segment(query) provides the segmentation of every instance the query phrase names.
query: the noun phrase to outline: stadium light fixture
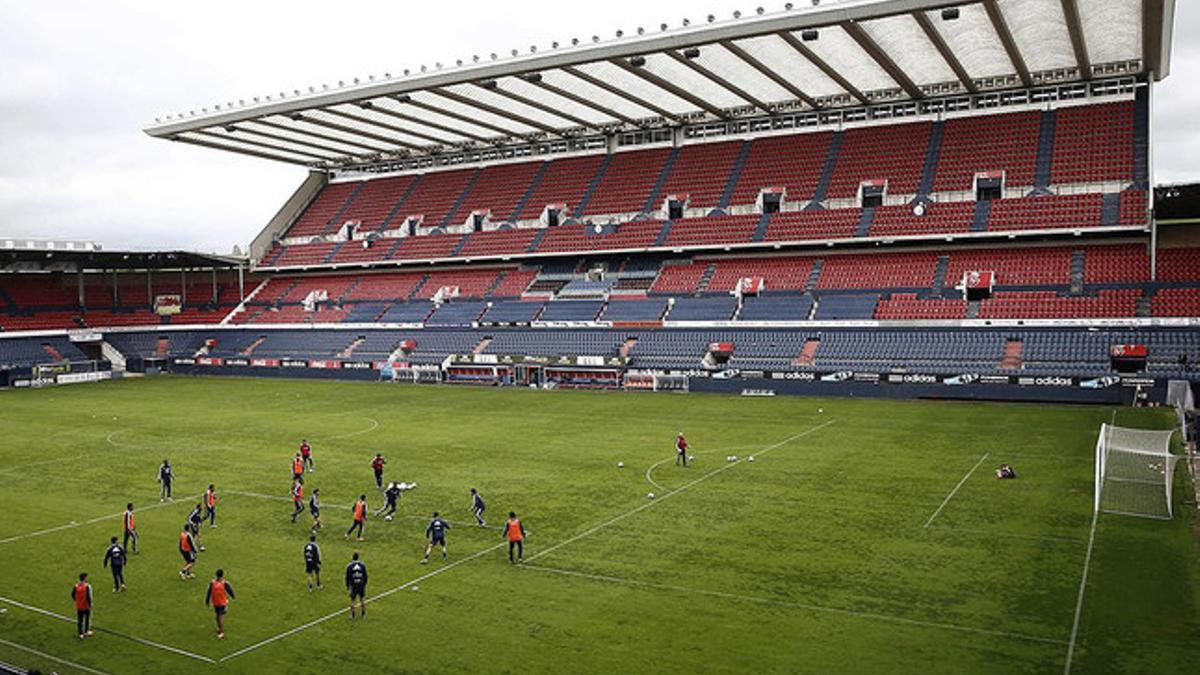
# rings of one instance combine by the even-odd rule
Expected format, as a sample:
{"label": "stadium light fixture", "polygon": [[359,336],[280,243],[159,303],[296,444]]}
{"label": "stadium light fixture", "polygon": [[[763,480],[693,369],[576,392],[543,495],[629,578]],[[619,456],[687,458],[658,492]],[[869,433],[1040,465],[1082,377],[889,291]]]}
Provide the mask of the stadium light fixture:
{"label": "stadium light fixture", "polygon": [[619,29],[615,32],[616,39],[617,38],[622,38],[624,34],[623,30]]}
{"label": "stadium light fixture", "polygon": [[806,42],[810,42],[818,40],[820,35],[818,30],[812,29],[807,29],[801,32],[801,39]]}
{"label": "stadium light fixture", "polygon": [[398,96],[397,95],[396,100],[401,103],[410,103],[412,99],[410,95],[406,94],[402,94]]}
{"label": "stadium light fixture", "polygon": [[756,13],[761,16],[766,12],[762,6],[756,8]]}
{"label": "stadium light fixture", "polygon": [[665,23],[661,23],[660,26],[660,30],[664,32],[668,30],[669,26]]}
{"label": "stadium light fixture", "polygon": [[685,58],[690,59],[695,59],[700,56],[700,52],[699,48],[691,47],[692,48],[685,49],[682,53]]}
{"label": "stadium light fixture", "polygon": [[715,16],[711,14],[708,14],[706,18],[707,18],[708,23],[713,23],[715,20]]}
{"label": "stadium light fixture", "polygon": [[498,82],[493,79],[489,80],[482,81],[477,84],[483,88],[489,90],[494,90],[498,88]]}
{"label": "stadium light fixture", "polygon": [[644,28],[639,26],[636,31],[639,36],[644,34]]}
{"label": "stadium light fixture", "polygon": [[793,3],[789,2],[785,3],[784,7],[785,11],[790,11],[794,8]]}
{"label": "stadium light fixture", "polygon": [[690,20],[687,18],[683,18],[681,23],[683,27],[687,27],[690,26]]}
{"label": "stadium light fixture", "polygon": [[941,11],[941,18],[945,21],[950,21],[960,19],[960,10],[956,7],[952,7],[950,8],[946,8]]}
{"label": "stadium light fixture", "polygon": [[733,13],[733,18],[735,19],[739,19],[741,18],[741,14],[740,10],[735,10]]}
{"label": "stadium light fixture", "polygon": [[542,81],[543,77],[540,73],[530,73],[523,77],[528,82],[533,83],[537,83]]}
{"label": "stadium light fixture", "polygon": [[630,65],[636,68],[644,67],[646,63],[645,57],[641,56],[634,56],[629,61]]}
{"label": "stadium light fixture", "polygon": [[600,38],[598,36],[594,35],[592,37],[592,42],[594,43],[598,43],[600,42]]}

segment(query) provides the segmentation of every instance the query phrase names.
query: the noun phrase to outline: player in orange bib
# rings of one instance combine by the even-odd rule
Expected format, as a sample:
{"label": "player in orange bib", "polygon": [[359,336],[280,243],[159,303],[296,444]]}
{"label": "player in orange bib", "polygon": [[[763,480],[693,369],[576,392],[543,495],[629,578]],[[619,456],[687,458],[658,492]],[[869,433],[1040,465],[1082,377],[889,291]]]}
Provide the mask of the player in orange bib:
{"label": "player in orange bib", "polygon": [[365,520],[367,516],[367,508],[366,495],[362,494],[358,500],[353,504],[353,521],[351,526],[343,538],[348,540],[351,534],[357,530],[357,541],[363,541],[363,531]]}
{"label": "player in orange bib", "polygon": [[196,544],[186,524],[179,536],[179,551],[185,563],[184,567],[180,571],[180,575],[182,579],[188,579],[193,578],[192,570],[195,564],[196,558]]}
{"label": "player in orange bib", "polygon": [[214,608],[218,640],[224,636],[223,623],[230,600],[235,599],[233,588],[225,578],[223,569],[216,569],[215,578],[211,580],[207,590],[205,604]]}
{"label": "player in orange bib", "polygon": [[[138,554],[137,541],[137,532],[136,528],[133,503],[127,503],[126,509],[123,515],[123,531],[124,535],[123,542],[123,548],[135,554]],[[130,541],[134,546],[130,547]]]}
{"label": "player in orange bib", "polygon": [[300,453],[298,451],[294,456],[292,465],[293,473],[293,479],[294,481],[303,475],[305,468],[304,461]]}
{"label": "player in orange bib", "polygon": [[[508,551],[510,563],[523,562],[523,541],[526,534],[522,523],[516,516],[514,512],[509,512],[508,518],[501,533],[508,542]],[[516,550],[516,558],[514,561],[514,549]]]}
{"label": "player in orange bib", "polygon": [[209,520],[210,528],[216,528],[215,520],[216,514],[216,507],[218,499],[215,493],[215,487],[211,483],[203,496],[203,503],[205,507],[205,517]]}
{"label": "player in orange bib", "polygon": [[93,597],[92,588],[88,582],[88,574],[84,572],[79,574],[79,582],[73,586],[71,593],[77,613],[77,630],[79,639],[92,636],[93,632],[90,627],[90,620]]}

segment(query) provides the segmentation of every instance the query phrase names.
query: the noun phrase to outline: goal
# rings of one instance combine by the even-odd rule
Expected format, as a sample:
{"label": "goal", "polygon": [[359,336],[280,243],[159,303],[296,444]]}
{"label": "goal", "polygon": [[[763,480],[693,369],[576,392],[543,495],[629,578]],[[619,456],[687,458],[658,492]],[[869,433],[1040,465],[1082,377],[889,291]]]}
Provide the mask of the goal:
{"label": "goal", "polygon": [[1174,431],[1154,431],[1126,428],[1103,423],[1096,446],[1095,511],[1159,519],[1169,519],[1173,516],[1172,493],[1174,469],[1178,456],[1171,453],[1170,446]]}

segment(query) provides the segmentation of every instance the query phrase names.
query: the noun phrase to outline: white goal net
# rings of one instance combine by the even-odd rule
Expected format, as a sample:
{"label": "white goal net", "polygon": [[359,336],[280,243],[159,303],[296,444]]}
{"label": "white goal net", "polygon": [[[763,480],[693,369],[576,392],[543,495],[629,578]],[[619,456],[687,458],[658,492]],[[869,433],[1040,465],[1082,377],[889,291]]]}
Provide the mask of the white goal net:
{"label": "white goal net", "polygon": [[1174,470],[1178,456],[1171,453],[1170,448],[1173,431],[1153,431],[1125,428],[1103,423],[1096,448],[1095,510],[1105,512],[1160,519],[1169,519],[1173,516],[1172,503],[1172,490]]}

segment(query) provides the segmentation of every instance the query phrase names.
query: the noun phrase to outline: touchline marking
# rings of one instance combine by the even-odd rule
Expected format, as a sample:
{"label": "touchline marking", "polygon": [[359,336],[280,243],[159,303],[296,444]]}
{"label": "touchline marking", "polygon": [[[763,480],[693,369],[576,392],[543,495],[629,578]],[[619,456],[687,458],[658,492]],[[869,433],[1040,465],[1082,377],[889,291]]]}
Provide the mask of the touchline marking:
{"label": "touchline marking", "polygon": [[962,486],[978,468],[988,457],[991,453],[984,453],[977,462],[963,477],[950,493],[946,497],[941,504],[924,524],[923,528],[929,528],[932,523]]}
{"label": "touchline marking", "polygon": [[[5,544],[29,538],[35,537],[102,521],[121,517],[125,511],[115,513],[92,518],[81,522],[73,521],[64,525],[45,529],[26,534],[12,536],[4,539],[0,539],[0,544]],[[142,512],[187,501],[193,499],[197,499],[202,495],[182,497],[179,501],[163,502],[140,508],[136,512]]]}
{"label": "touchline marking", "polygon": [[846,609],[724,592],[600,575],[557,568],[526,564],[519,567],[531,570],[590,579],[597,581],[716,597],[734,600],[814,611],[923,627],[986,635],[1049,644],[1067,644],[1063,640],[1018,633],[927,621],[883,614]]}
{"label": "touchline marking", "polygon": [[[531,562],[560,548],[592,534],[608,526],[625,519],[653,506],[741,463],[740,459],[736,462],[730,462],[699,477],[667,493],[656,499],[610,519],[544,550],[529,558]],[[759,450],[758,454],[763,454],[815,432],[833,424],[836,420],[832,419],[826,422]]]}
{"label": "touchline marking", "polygon": [[1063,543],[1081,544],[1085,542],[1083,538],[1049,535],[1034,535],[981,529],[965,528],[946,526],[940,526],[935,528],[931,528],[931,532],[959,533],[977,535],[988,537],[998,537],[1017,538],[1036,541],[1045,541]]}
{"label": "touchline marking", "polygon": [[35,655],[48,660],[95,675],[110,675],[104,671],[99,670],[74,662],[42,652],[38,650],[13,642],[0,638],[0,643]]}
{"label": "touchline marking", "polygon": [[1068,645],[1064,670],[1064,675],[1070,675],[1082,610],[1088,575],[1093,548],[1098,517],[1098,511],[1094,511],[1088,541],[1087,551],[1079,588],[1070,637]]}
{"label": "touchline marking", "polygon": [[[393,588],[366,599],[364,603],[371,603],[380,600],[432,577],[439,575],[498,549],[504,546],[506,542],[501,542],[448,565],[436,569]],[[347,607],[248,646],[231,653],[219,659],[217,663],[223,663],[270,644],[313,627],[349,612]]]}
{"label": "touchline marking", "polygon": [[[160,643],[119,632],[99,626],[94,626],[95,630],[109,635],[183,656],[208,663],[217,663],[213,659],[181,649]],[[28,611],[69,623],[75,623],[75,619],[47,610],[20,602],[0,595],[0,601]]]}

